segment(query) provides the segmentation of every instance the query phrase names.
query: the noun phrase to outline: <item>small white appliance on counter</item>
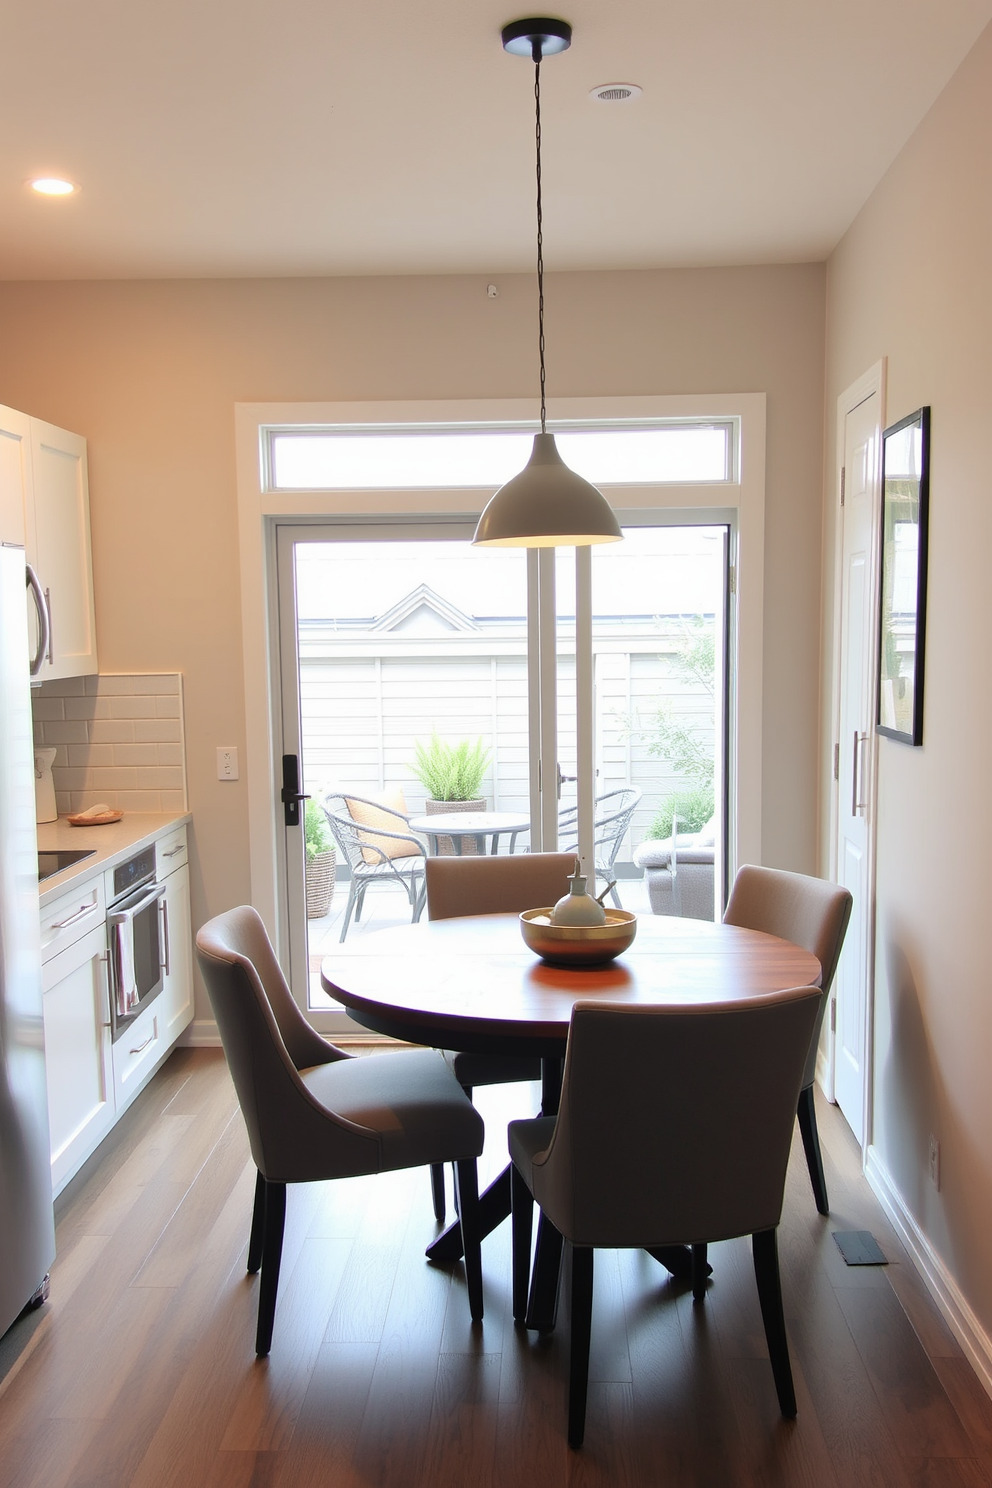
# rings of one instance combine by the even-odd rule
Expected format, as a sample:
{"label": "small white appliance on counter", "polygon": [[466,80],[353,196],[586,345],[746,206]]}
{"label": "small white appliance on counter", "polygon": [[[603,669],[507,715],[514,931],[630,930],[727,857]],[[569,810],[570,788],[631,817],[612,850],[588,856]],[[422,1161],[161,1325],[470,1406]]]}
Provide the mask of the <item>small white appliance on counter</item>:
{"label": "small white appliance on counter", "polygon": [[23,546],[2,541],[6,534],[0,530],[0,852],[0,1334],[4,1333],[27,1305],[47,1296],[47,1274],[55,1255],[42,991],[32,723],[30,706],[25,554]]}
{"label": "small white appliance on counter", "polygon": [[41,824],[56,821],[58,816],[52,768],[57,752],[56,748],[36,748],[34,755],[35,790],[36,810],[36,823]]}

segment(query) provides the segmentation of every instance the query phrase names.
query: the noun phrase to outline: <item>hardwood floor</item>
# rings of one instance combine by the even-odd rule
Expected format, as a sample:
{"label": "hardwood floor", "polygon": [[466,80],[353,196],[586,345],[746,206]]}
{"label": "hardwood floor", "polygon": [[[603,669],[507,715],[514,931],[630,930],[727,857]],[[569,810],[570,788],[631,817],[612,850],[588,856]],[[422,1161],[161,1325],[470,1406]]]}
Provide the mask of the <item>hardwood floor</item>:
{"label": "hardwood floor", "polygon": [[[253,1357],[257,1280],[244,1274],[254,1176],[243,1125],[220,1052],[178,1050],[61,1202],[51,1301],[0,1339],[0,1485],[4,1488],[308,1487],[486,1488],[529,1484],[602,1488],[663,1483],[679,1488],[974,1488],[992,1482],[992,1407],[860,1176],[857,1151],[837,1110],[818,1106],[832,1211],[827,1221],[816,1214],[797,1136],[780,1239],[786,1312],[799,1406],[794,1424],[779,1417],[745,1240],[712,1246],[713,1280],[702,1308],[644,1252],[597,1253],[587,1444],[576,1454],[564,1442],[568,1315],[548,1340],[516,1331],[509,1316],[509,1236],[506,1224],[484,1244],[486,1318],[472,1328],[461,1270],[432,1269],[422,1251],[435,1232],[426,1171],[291,1188],[273,1351],[266,1362]],[[490,1139],[487,1160],[499,1166],[506,1119],[530,1108],[520,1086],[478,1092]],[[891,1262],[887,1268],[847,1268],[830,1236],[832,1229],[872,1230]]]}

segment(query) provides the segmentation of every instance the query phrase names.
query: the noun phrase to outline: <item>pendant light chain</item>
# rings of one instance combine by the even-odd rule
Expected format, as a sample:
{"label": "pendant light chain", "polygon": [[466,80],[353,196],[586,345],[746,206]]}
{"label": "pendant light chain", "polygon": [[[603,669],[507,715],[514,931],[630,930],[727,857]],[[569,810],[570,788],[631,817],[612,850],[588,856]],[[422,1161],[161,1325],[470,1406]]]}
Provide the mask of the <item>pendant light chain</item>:
{"label": "pendant light chain", "polygon": [[541,432],[546,434],[546,392],[544,309],[543,222],[542,199],[540,75],[541,55],[540,42],[534,42],[535,77],[536,201],[537,229],[537,270],[539,310],[540,404]]}

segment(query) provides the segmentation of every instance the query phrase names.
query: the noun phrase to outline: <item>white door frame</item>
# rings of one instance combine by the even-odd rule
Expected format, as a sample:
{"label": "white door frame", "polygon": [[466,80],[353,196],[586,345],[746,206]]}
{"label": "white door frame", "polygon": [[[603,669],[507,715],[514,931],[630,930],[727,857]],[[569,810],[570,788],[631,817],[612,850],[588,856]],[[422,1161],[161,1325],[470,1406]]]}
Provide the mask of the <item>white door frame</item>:
{"label": "white door frame", "polygon": [[[878,427],[880,436],[886,421],[886,362],[883,357],[838,396],[832,498],[839,514],[835,532],[834,557],[833,710],[831,756],[839,745],[840,731],[842,677],[841,670],[844,513],[842,494],[847,416],[874,393],[878,395]],[[863,1041],[863,1158],[872,1142],[874,1042],[875,863],[876,854],[878,738],[871,715],[867,744],[866,795],[866,881],[869,901],[865,908],[867,920]],[[831,995],[826,1037],[821,1048],[818,1077],[829,1100],[835,1099],[836,1041],[836,984]],[[830,800],[829,867],[831,879],[838,880],[838,851],[841,790],[847,786],[832,775]],[[869,612],[873,618],[867,651],[871,668],[876,668],[877,645],[878,568],[874,547],[870,575]],[[881,495],[879,438],[877,466],[873,474],[873,542],[877,543]]]}
{"label": "white door frame", "polygon": [[[245,741],[252,897],[281,957],[285,918],[279,895],[278,857],[280,766],[272,730],[279,658],[271,653],[271,637],[277,635],[274,519],[349,516],[372,522],[423,515],[423,491],[276,491],[269,488],[264,458],[266,430],[273,427],[452,424],[489,422],[534,424],[532,399],[397,403],[235,404],[235,428],[245,701]],[[735,418],[741,422],[742,465],[735,483],[607,488],[619,509],[658,508],[660,491],[666,506],[698,511],[733,510],[739,547],[733,565],[737,607],[736,684],[729,704],[736,782],[728,825],[731,875],[739,861],[761,862],[761,777],[765,452],[765,394],[560,399],[549,403],[549,420]],[[429,493],[436,519],[473,519],[479,515],[491,491],[453,488]]]}

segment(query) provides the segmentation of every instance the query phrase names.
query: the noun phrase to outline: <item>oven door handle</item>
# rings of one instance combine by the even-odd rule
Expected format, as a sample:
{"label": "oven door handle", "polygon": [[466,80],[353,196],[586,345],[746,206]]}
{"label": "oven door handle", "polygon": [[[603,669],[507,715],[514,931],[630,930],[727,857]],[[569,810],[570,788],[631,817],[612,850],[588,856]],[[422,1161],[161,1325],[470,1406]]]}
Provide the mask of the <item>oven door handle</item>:
{"label": "oven door handle", "polygon": [[167,891],[167,885],[154,883],[134,901],[125,900],[123,904],[117,908],[110,911],[107,916],[107,922],[111,925],[123,925],[128,923],[144,910],[164,896]]}

